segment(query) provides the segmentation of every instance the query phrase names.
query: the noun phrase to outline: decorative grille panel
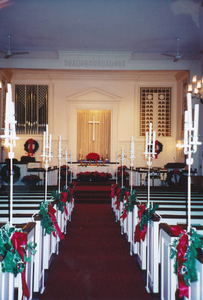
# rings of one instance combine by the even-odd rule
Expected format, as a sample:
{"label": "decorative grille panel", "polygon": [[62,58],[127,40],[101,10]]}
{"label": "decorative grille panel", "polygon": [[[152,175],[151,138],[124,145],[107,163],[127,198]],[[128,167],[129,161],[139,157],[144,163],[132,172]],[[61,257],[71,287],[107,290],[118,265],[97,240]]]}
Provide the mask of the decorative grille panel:
{"label": "decorative grille panel", "polygon": [[159,138],[160,136],[167,137],[171,137],[171,97],[172,87],[141,87],[140,90],[140,121],[139,132],[140,136],[145,136],[146,131],[149,131],[149,127],[150,121],[153,125],[153,130],[156,130],[156,134]]}
{"label": "decorative grille panel", "polygon": [[18,134],[41,134],[46,128],[46,124],[48,124],[48,85],[43,86],[31,85],[15,85],[15,97],[16,117],[17,123],[16,130]]}

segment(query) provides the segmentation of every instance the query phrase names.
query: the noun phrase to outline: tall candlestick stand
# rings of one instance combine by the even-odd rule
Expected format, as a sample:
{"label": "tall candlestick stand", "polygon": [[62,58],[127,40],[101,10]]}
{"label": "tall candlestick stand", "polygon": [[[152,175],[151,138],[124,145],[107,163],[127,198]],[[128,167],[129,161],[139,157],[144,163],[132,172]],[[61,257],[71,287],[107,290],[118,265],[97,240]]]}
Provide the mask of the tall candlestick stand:
{"label": "tall candlestick stand", "polygon": [[58,191],[60,194],[60,189],[61,175],[61,163],[62,155],[61,140],[61,135],[59,135],[59,145],[58,152],[59,166],[58,181]]}
{"label": "tall candlestick stand", "polygon": [[[197,150],[197,145],[201,145],[201,142],[198,141],[198,137],[199,115],[199,104],[195,104],[194,118],[194,122],[192,122],[192,97],[191,93],[187,93],[187,110],[185,111],[184,130],[184,142],[182,146],[184,149],[184,154],[187,155],[186,163],[188,166],[188,200],[187,207],[188,205],[187,220],[187,232],[189,233],[191,230],[191,166],[193,163],[192,153],[195,153]],[[189,286],[189,298],[187,299],[191,299],[191,289]],[[189,243],[190,245],[190,240]]]}
{"label": "tall candlestick stand", "polygon": [[48,124],[46,124],[46,131],[44,131],[43,140],[43,154],[41,156],[43,159],[44,164],[45,162],[45,201],[47,201],[47,194],[48,176],[48,172],[49,162],[50,162],[52,157],[51,154],[51,133],[49,139],[48,137]]}
{"label": "tall candlestick stand", "polygon": [[133,164],[135,156],[134,155],[134,146],[133,135],[132,137],[131,146],[130,157],[129,157],[131,160],[131,193],[132,191],[132,174]]}
{"label": "tall candlestick stand", "polygon": [[192,97],[191,93],[187,93],[187,110],[185,111],[184,132],[184,142],[182,146],[184,149],[184,154],[187,155],[186,163],[188,166],[188,214],[187,227],[187,231],[190,232],[191,228],[191,166],[193,163],[192,153],[195,153],[197,150],[197,145],[201,145],[201,142],[198,141],[198,137],[199,115],[199,104],[195,104],[194,117],[194,122],[192,122]]}
{"label": "tall candlestick stand", "polygon": [[66,170],[66,181],[65,188],[67,189],[68,174],[67,165],[68,167],[68,149],[66,148],[65,152],[65,156]]}
{"label": "tall candlestick stand", "polygon": [[118,177],[117,168],[118,158],[118,154],[116,150],[116,185],[118,182]]}
{"label": "tall candlestick stand", "polygon": [[121,185],[122,189],[124,187],[123,184],[123,168],[124,156],[124,152],[123,147],[122,145],[121,159],[121,173],[122,171],[121,175],[122,174],[121,178],[122,176],[122,181]]}
{"label": "tall candlestick stand", "polygon": [[70,183],[72,183],[72,164],[73,160],[72,151],[71,149],[70,156]]}
{"label": "tall candlestick stand", "polygon": [[10,148],[10,150],[8,154],[10,161],[10,221],[9,219],[11,227],[13,223],[13,163],[14,153],[13,149],[16,145],[16,140],[20,138],[16,136],[16,128],[15,114],[14,103],[12,100],[12,95],[11,84],[7,84],[6,104],[5,119],[5,124],[4,135],[1,135],[1,138],[5,139],[5,146]]}
{"label": "tall candlestick stand", "polygon": [[[152,137],[152,123],[150,123],[149,134],[147,131],[146,134],[146,138],[145,151],[144,153],[147,160],[148,170],[148,197],[147,208],[151,207],[150,206],[150,167],[152,163],[152,159],[154,159],[156,154],[155,149],[155,131],[153,131],[153,140]],[[149,229],[148,227],[147,236],[147,276],[146,289],[148,293],[150,293],[149,284]]]}

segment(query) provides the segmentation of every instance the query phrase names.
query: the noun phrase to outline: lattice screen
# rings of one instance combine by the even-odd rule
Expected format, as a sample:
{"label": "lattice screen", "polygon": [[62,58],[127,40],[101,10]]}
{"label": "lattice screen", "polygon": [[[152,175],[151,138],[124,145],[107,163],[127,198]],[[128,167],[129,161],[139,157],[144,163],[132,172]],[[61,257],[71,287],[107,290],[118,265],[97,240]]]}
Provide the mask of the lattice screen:
{"label": "lattice screen", "polygon": [[153,130],[155,130],[157,136],[170,137],[171,135],[171,99],[172,87],[140,87],[140,121],[139,132],[140,136],[145,136],[146,131],[149,131],[149,127],[150,121],[153,125]]}
{"label": "lattice screen", "polygon": [[48,85],[15,85],[15,103],[16,117],[17,123],[16,130],[18,134],[38,134],[42,133],[46,128],[46,124],[48,124]]}

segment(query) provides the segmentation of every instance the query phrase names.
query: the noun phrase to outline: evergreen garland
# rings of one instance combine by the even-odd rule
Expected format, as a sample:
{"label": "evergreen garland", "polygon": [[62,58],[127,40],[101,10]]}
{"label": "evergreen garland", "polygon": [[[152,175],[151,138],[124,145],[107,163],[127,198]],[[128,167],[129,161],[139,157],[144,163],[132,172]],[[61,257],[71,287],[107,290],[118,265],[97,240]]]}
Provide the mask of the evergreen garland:
{"label": "evergreen garland", "polygon": [[56,203],[58,210],[59,210],[63,213],[64,212],[64,208],[65,204],[66,203],[62,202],[61,198],[61,194],[57,191],[52,191],[52,196]]}
{"label": "evergreen garland", "polygon": [[39,212],[42,217],[41,223],[42,227],[45,229],[45,235],[47,234],[51,234],[51,233],[56,230],[55,229],[52,222],[51,218],[48,213],[48,202],[46,201],[44,201],[40,203],[40,212]]}
{"label": "evergreen garland", "polygon": [[[191,233],[187,233],[189,240],[186,251],[183,264],[181,271],[180,271],[184,278],[184,280],[187,286],[190,286],[190,282],[194,282],[198,280],[197,275],[196,266],[195,268],[197,254],[197,250],[198,248],[202,248],[203,244],[203,236],[199,235],[194,228],[191,228]],[[179,238],[178,238],[174,240],[172,245],[171,246],[170,257],[171,259],[175,258],[174,267],[174,273],[178,275],[179,265],[178,259],[177,256],[178,252],[177,247],[179,244],[182,234],[180,234]]]}
{"label": "evergreen garland", "polygon": [[128,189],[124,187],[120,189],[119,195],[119,199],[118,200],[122,202],[123,202],[125,195],[125,194],[128,190]]}
{"label": "evergreen garland", "polygon": [[[13,246],[12,242],[11,241],[12,235],[16,232],[15,227],[11,226],[7,223],[8,224],[4,225],[0,228],[0,254],[2,261],[1,265],[3,273],[8,272],[13,273],[15,277],[16,277],[18,273],[22,273],[25,267],[25,263],[31,261],[31,257],[27,257],[28,249],[33,256],[36,252],[35,248],[36,248],[37,244],[32,242],[28,243],[23,247],[24,251],[24,258],[25,262],[23,262],[17,250]],[[23,232],[20,230],[18,230],[18,232]]]}
{"label": "evergreen garland", "polygon": [[128,200],[128,204],[126,201],[125,205],[127,210],[127,212],[132,212],[134,208],[134,204],[135,205],[137,201],[136,202],[137,195],[135,190],[133,190],[130,194]]}
{"label": "evergreen garland", "polygon": [[150,203],[149,208],[146,209],[143,214],[141,218],[140,225],[140,230],[143,231],[145,226],[146,225],[147,225],[150,220],[153,216],[158,207],[158,206],[159,205],[155,204]]}
{"label": "evergreen garland", "polygon": [[[71,202],[71,198],[74,197],[75,197],[75,188],[73,184],[71,183],[70,182],[66,190],[65,186],[63,189],[63,192],[66,192],[68,194],[67,197],[67,202],[70,203]],[[72,188],[72,194],[71,192],[70,188],[71,190]]]}

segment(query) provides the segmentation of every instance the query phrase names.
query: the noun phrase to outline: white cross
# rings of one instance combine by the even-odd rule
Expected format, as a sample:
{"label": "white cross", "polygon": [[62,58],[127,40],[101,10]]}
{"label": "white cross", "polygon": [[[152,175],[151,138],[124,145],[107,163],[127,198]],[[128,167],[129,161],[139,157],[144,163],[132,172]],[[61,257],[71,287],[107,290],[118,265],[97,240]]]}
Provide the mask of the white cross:
{"label": "white cross", "polygon": [[88,121],[89,124],[93,124],[93,141],[95,141],[95,124],[99,124],[100,122],[99,121],[95,121],[95,117],[93,117],[93,121]]}

